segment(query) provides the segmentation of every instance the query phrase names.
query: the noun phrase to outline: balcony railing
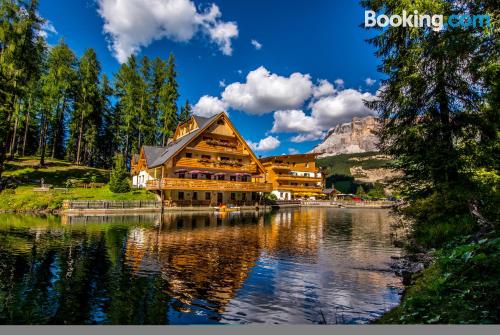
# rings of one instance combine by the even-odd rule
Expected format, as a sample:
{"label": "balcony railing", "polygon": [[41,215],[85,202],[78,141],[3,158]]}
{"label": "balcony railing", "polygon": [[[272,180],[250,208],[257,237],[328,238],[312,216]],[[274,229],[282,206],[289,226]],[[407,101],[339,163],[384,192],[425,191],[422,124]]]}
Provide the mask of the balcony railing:
{"label": "balcony railing", "polygon": [[318,177],[297,176],[294,175],[277,175],[277,180],[295,181],[302,182],[310,182],[314,183],[318,182],[322,182],[322,178]]}
{"label": "balcony railing", "polygon": [[253,192],[272,192],[272,184],[268,183],[254,182],[227,181],[215,180],[189,179],[172,178],[164,178],[160,180],[152,180],[147,183],[147,189],[152,190],[156,190],[160,189],[165,190],[191,190],[214,191],[235,191],[246,192],[244,191]]}
{"label": "balcony railing", "polygon": [[322,193],[322,187],[314,185],[309,186],[297,185],[279,185],[278,188],[280,190],[288,190],[294,192],[313,193]]}

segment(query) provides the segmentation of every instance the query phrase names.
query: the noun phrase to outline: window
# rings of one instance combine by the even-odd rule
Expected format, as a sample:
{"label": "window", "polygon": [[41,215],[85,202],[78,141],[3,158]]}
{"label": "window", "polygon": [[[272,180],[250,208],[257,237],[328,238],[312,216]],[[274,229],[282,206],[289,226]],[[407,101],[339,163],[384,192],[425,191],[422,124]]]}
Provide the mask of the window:
{"label": "window", "polygon": [[192,179],[198,179],[198,175],[196,174],[192,174]]}
{"label": "window", "polygon": [[219,125],[224,125],[224,120],[220,119],[217,121],[218,126]]}
{"label": "window", "polygon": [[242,163],[242,159],[241,158],[237,160],[238,162]]}
{"label": "window", "polygon": [[184,173],[180,173],[179,175],[178,173],[178,178],[183,179],[185,178],[185,174]]}
{"label": "window", "polygon": [[308,187],[310,185],[307,183],[305,183],[305,186]]}
{"label": "window", "polygon": [[228,157],[220,157],[220,160],[223,161],[228,161],[231,159]]}
{"label": "window", "polygon": [[231,200],[236,200],[236,193],[231,193]]}
{"label": "window", "polygon": [[217,178],[219,180],[225,180],[224,175],[218,175]]}
{"label": "window", "polygon": [[186,153],[185,156],[187,158],[192,158],[192,153]]}
{"label": "window", "polygon": [[242,193],[242,200],[245,201],[246,201],[247,195],[246,193]]}
{"label": "window", "polygon": [[211,200],[211,193],[210,192],[206,192],[205,195],[205,200]]}
{"label": "window", "polygon": [[236,181],[236,176],[230,176],[230,181]]}
{"label": "window", "polygon": [[203,159],[210,160],[211,158],[211,156],[209,155],[201,155],[202,160]]}
{"label": "window", "polygon": [[280,192],[280,198],[283,198],[283,192]]}
{"label": "window", "polygon": [[241,181],[246,182],[248,181],[248,176],[242,176],[241,179]]}
{"label": "window", "polygon": [[197,192],[193,192],[192,199],[193,200],[198,200],[198,193]]}
{"label": "window", "polygon": [[309,163],[305,163],[305,167],[308,168],[309,167]]}
{"label": "window", "polygon": [[178,192],[178,199],[180,200],[184,200],[185,199],[184,196],[184,192],[180,192],[182,191]]}

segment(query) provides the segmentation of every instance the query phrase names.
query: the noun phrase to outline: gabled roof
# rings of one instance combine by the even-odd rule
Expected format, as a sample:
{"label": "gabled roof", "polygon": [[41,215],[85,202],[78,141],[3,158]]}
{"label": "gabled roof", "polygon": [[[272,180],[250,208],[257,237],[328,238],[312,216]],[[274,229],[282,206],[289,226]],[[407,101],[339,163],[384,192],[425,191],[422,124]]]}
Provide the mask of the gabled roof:
{"label": "gabled roof", "polygon": [[170,143],[166,147],[143,146],[144,154],[146,159],[146,163],[149,168],[154,168],[159,166],[163,164],[173,157],[177,152],[181,150],[190,142],[195,138],[213,122],[220,114],[214,116],[209,118],[198,116],[193,116],[198,126],[198,128],[192,131],[192,132],[181,137],[177,140]]}
{"label": "gabled roof", "polygon": [[[223,112],[209,118],[193,115],[192,117],[198,126],[198,128],[163,147],[143,146],[143,150],[148,168],[154,168],[160,166],[176,155],[180,151],[183,149],[217,120],[222,116],[226,116],[224,112]],[[264,171],[264,169],[260,162],[246,142],[241,136],[234,126],[229,122],[230,127],[232,128],[236,135],[243,143],[262,171]]]}

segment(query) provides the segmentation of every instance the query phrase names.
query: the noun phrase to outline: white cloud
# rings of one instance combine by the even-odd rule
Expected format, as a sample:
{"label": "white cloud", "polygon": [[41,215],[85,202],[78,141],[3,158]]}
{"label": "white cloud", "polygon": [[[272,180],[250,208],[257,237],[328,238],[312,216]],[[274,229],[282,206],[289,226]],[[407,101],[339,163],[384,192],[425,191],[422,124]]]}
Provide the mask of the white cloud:
{"label": "white cloud", "polygon": [[223,88],[226,87],[225,79],[223,79],[219,81],[219,87]]}
{"label": "white cloud", "polygon": [[222,112],[226,112],[227,108],[227,104],[218,98],[206,95],[201,97],[197,103],[193,107],[193,113],[200,116],[209,117],[218,114]]}
{"label": "white cloud", "polygon": [[377,80],[372,79],[372,78],[369,77],[365,79],[365,82],[367,86],[371,86],[376,83]]}
{"label": "white cloud", "polygon": [[331,95],[335,93],[335,89],[333,85],[327,80],[323,79],[319,79],[317,84],[314,88],[313,91],[313,95],[315,98],[319,98],[324,96]]}
{"label": "white cloud", "polygon": [[238,36],[238,28],[236,22],[225,22],[220,20],[221,13],[217,5],[213,4],[204,11],[199,11],[192,0],[98,0],[98,12],[104,21],[103,31],[108,35],[110,42],[110,47],[118,61],[122,64],[132,54],[137,53],[141,48],[149,45],[155,40],[166,38],[174,41],[185,42],[190,40],[200,31],[209,37],[211,41],[217,45],[223,54],[228,55],[232,53],[231,41]]}
{"label": "white cloud", "polygon": [[41,28],[42,29],[38,31],[38,35],[46,39],[50,33],[51,34],[57,35],[58,33],[56,29],[52,23],[48,20],[46,20],[43,24]]}
{"label": "white cloud", "polygon": [[298,151],[300,150],[298,150],[294,148],[288,148],[288,153],[293,155],[301,153]]}
{"label": "white cloud", "polygon": [[291,141],[297,143],[307,141],[317,140],[323,137],[326,131],[338,124],[351,121],[353,117],[361,117],[369,115],[374,115],[374,112],[366,107],[363,100],[372,100],[376,97],[369,92],[363,93],[353,89],[347,89],[338,91],[332,95],[323,97],[316,101],[310,103],[311,112],[309,116],[303,110],[293,110],[279,111],[275,112],[273,126],[270,133],[294,133],[298,134],[291,138]]}
{"label": "white cloud", "polygon": [[336,79],[334,82],[339,88],[343,88],[344,86],[344,80],[340,78]]}
{"label": "white cloud", "polygon": [[227,86],[222,94],[223,99],[230,107],[252,114],[265,114],[280,109],[293,109],[302,106],[307,99],[312,95],[313,86],[309,74],[294,73],[287,77],[280,76],[276,74],[272,74],[265,68],[261,66],[247,75],[245,83],[236,82]]}
{"label": "white cloud", "polygon": [[270,151],[275,149],[278,148],[281,143],[277,137],[272,136],[268,136],[268,137],[262,139],[258,142],[247,141],[248,144],[252,150],[257,151],[263,152],[264,151]]}
{"label": "white cloud", "polygon": [[261,49],[263,45],[261,43],[254,39],[253,40],[252,38],[251,43],[254,47],[256,50],[260,50]]}

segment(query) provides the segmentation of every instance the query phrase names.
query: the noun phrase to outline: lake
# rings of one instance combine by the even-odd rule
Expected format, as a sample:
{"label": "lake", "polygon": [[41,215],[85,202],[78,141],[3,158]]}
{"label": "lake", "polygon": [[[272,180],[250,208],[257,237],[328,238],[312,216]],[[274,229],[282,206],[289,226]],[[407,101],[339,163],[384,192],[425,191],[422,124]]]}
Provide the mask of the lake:
{"label": "lake", "polygon": [[304,208],[282,210],[269,213],[166,214],[161,221],[159,215],[64,217],[0,214],[0,324],[245,324],[249,323],[304,324],[366,323],[398,304],[402,283],[390,270],[391,256],[398,256],[401,251],[391,245],[391,218],[388,210],[370,209]]}

